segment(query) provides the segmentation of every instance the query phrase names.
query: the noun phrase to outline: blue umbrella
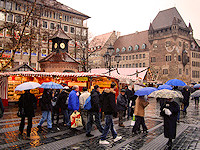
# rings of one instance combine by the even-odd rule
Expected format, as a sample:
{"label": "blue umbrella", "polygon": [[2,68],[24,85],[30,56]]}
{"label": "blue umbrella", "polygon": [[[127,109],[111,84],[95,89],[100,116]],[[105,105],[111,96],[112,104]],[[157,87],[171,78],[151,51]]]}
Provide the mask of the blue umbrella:
{"label": "blue umbrella", "polygon": [[174,89],[169,85],[160,85],[158,88],[158,90],[166,89],[170,90]]}
{"label": "blue umbrella", "polygon": [[159,90],[158,89],[154,87],[147,87],[140,89],[136,91],[134,95],[141,96],[148,95],[155,91]]}
{"label": "blue umbrella", "polygon": [[185,85],[187,84],[182,81],[178,79],[173,79],[169,80],[165,83],[166,85],[177,86],[187,86]]}
{"label": "blue umbrella", "polygon": [[44,82],[44,84],[43,82],[39,88],[50,89],[63,89],[63,86],[59,84],[52,82]]}
{"label": "blue umbrella", "polygon": [[192,87],[195,88],[200,88],[200,84],[196,84]]}

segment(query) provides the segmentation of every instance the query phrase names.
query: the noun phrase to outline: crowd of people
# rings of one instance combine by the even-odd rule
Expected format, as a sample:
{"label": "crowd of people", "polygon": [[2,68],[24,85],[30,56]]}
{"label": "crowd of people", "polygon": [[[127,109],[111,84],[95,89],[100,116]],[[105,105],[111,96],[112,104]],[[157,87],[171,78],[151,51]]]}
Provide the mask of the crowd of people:
{"label": "crowd of people", "polygon": [[[44,89],[43,95],[39,101],[39,105],[41,108],[42,113],[42,117],[39,122],[37,127],[39,131],[43,131],[42,127],[43,123],[47,120],[47,126],[48,130],[52,131],[52,126],[60,124],[59,123],[61,113],[63,116],[63,125],[67,128],[73,130],[77,130],[71,127],[71,122],[70,117],[73,112],[80,112],[82,120],[83,128],[85,131],[87,137],[91,137],[95,135],[91,134],[93,125],[94,123],[101,134],[101,138],[98,144],[110,144],[106,139],[109,129],[111,132],[115,143],[123,137],[117,135],[113,122],[113,117],[119,117],[119,127],[126,127],[123,123],[125,115],[128,119],[131,117],[135,116],[135,123],[132,129],[132,134],[140,134],[143,130],[143,133],[147,134],[148,132],[147,126],[145,124],[145,109],[149,104],[147,96],[138,96],[134,95],[134,86],[131,90],[126,86],[120,90],[120,94],[116,97],[115,89],[117,84],[112,83],[109,89],[105,89],[101,94],[99,85],[95,85],[93,91],[92,89],[91,94],[85,86],[80,93],[79,87],[75,85],[72,89],[66,86],[62,91],[58,90]],[[183,88],[182,91],[178,90],[178,87],[173,87],[175,91],[181,92],[184,98],[182,99],[177,98],[173,99],[157,99],[160,100],[161,117],[162,115],[164,118],[164,134],[166,138],[170,138],[167,144],[170,148],[172,145],[172,141],[176,136],[176,132],[177,120],[179,123],[180,115],[181,110],[185,116],[187,113],[187,107],[189,106],[190,92],[188,88]],[[28,117],[27,138],[30,138],[31,129],[32,127],[32,119],[35,115],[35,110],[37,102],[34,95],[30,93],[30,90],[26,90],[19,100],[19,109],[24,108],[24,115],[21,119],[19,130],[19,136],[21,136],[22,138],[25,121],[25,117]],[[91,108],[86,110],[85,108],[85,104],[89,97],[90,98]],[[105,120],[105,124],[103,128],[101,121],[103,117]],[[140,127],[142,127],[142,131]]]}

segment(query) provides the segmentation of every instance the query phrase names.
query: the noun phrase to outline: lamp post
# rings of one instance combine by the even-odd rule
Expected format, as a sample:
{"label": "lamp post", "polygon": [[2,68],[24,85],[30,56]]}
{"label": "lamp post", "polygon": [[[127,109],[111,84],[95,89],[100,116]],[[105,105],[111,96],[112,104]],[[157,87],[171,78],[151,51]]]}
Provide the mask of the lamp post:
{"label": "lamp post", "polygon": [[[103,56],[105,64],[105,67],[109,69],[109,75],[110,77],[111,67],[111,58],[112,54],[114,51],[114,47],[110,44],[108,48],[107,47],[107,51]],[[121,59],[121,57],[119,53],[118,52],[115,56],[115,59],[114,59],[117,63],[117,67],[118,69],[118,65]]]}

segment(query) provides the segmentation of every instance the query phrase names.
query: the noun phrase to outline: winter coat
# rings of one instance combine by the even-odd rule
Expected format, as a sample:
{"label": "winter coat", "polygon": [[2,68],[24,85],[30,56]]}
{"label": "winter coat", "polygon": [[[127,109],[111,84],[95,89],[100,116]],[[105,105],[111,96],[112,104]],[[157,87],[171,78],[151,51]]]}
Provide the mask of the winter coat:
{"label": "winter coat", "polygon": [[79,93],[77,91],[73,90],[72,90],[69,95],[68,105],[68,109],[71,110],[75,111],[73,110],[79,110],[79,98],[78,97]]}
{"label": "winter coat", "polygon": [[88,111],[93,112],[99,112],[100,106],[100,93],[94,89],[93,89],[91,93],[91,109]]}
{"label": "winter coat", "polygon": [[[164,135],[166,138],[175,139],[176,135],[177,119],[178,112],[180,111],[180,108],[178,104],[174,101],[170,102],[166,102],[161,108],[161,114],[160,112],[161,116],[165,117],[164,118]],[[172,114],[170,116],[166,115],[164,111],[163,110],[164,108],[168,108],[171,112]]]}
{"label": "winter coat", "polygon": [[4,117],[3,116],[4,110],[3,103],[0,97],[0,118]]}
{"label": "winter coat", "polygon": [[21,111],[23,107],[24,109],[25,117],[33,117],[35,116],[34,109],[36,105],[37,101],[35,96],[33,95],[35,94],[28,93],[24,93],[24,95],[23,93],[19,99],[19,104],[18,102],[19,110]]}
{"label": "winter coat", "polygon": [[40,98],[40,103],[41,111],[51,111],[52,106],[51,102],[52,98],[51,92],[47,93],[48,92],[44,92],[41,99]]}
{"label": "winter coat", "polygon": [[183,101],[184,106],[185,105],[189,105],[190,92],[184,89],[183,88],[183,92],[182,93],[184,98]]}
{"label": "winter coat", "polygon": [[128,104],[128,100],[126,95],[123,95],[120,93],[117,98],[117,105],[118,111],[125,111],[127,107]]}
{"label": "winter coat", "polygon": [[115,93],[116,93],[112,88],[110,89],[105,89],[102,95],[101,94],[100,102],[102,110],[105,114],[106,115],[115,115],[118,111],[117,106],[115,102]]}
{"label": "winter coat", "polygon": [[67,99],[69,95],[69,93],[68,93],[64,90],[59,94],[57,102],[58,107],[62,109],[63,110],[67,110],[68,109],[68,105],[66,103]]}
{"label": "winter coat", "polygon": [[85,91],[80,95],[79,100],[80,108],[83,109],[84,109],[84,105],[86,100],[90,95],[91,94],[87,91]]}
{"label": "winter coat", "polygon": [[135,116],[137,116],[144,117],[145,113],[144,108],[145,110],[145,107],[150,103],[146,101],[144,97],[140,96],[136,99],[136,102],[134,112]]}

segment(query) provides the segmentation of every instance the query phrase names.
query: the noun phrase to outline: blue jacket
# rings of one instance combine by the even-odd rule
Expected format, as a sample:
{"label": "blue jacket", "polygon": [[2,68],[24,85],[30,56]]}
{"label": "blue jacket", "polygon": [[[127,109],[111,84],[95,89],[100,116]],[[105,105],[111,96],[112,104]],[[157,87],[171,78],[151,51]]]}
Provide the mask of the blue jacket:
{"label": "blue jacket", "polygon": [[79,99],[77,95],[77,91],[73,90],[72,90],[69,95],[68,104],[68,109],[70,110],[74,110],[72,111],[76,110],[79,110]]}

